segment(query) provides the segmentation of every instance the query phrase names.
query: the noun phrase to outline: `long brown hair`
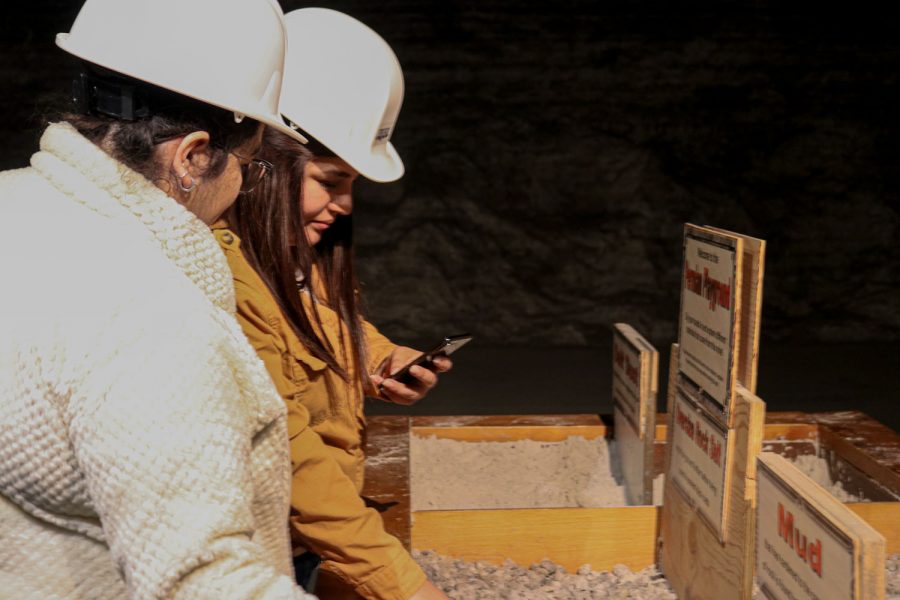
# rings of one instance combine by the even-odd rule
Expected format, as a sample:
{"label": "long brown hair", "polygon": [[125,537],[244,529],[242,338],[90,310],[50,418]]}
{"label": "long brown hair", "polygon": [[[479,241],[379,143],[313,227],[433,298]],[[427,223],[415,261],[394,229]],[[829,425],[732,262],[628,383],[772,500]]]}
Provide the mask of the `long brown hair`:
{"label": "long brown hair", "polygon": [[[369,381],[366,365],[366,347],[358,285],[353,264],[352,223],[350,215],[339,215],[315,246],[310,245],[303,232],[304,223],[301,210],[303,173],[306,165],[314,156],[325,156],[333,154],[315,141],[306,146],[279,132],[267,128],[261,151],[256,155],[274,164],[274,172],[230,208],[227,218],[230,225],[241,239],[241,247],[248,261],[261,277],[278,303],[293,331],[311,354],[327,363],[329,367],[350,383],[350,373],[346,367],[352,366],[355,383],[365,388]],[[340,335],[341,345],[340,354],[351,362],[345,365],[325,336],[316,306],[320,301],[336,312],[350,335],[350,349],[344,348],[344,334]],[[313,296],[312,310],[308,312],[303,306],[295,277],[298,271],[305,276],[308,290]],[[312,280],[313,272],[320,278],[321,288],[317,287]],[[320,290],[325,297],[316,296]]]}

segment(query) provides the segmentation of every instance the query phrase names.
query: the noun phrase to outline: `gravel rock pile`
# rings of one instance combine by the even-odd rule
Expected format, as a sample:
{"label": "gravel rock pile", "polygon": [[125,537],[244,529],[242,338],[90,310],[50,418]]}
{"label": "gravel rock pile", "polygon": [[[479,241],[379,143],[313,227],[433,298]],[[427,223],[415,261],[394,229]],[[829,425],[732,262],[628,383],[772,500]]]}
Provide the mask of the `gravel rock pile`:
{"label": "gravel rock pile", "polygon": [[887,556],[886,563],[886,600],[900,600],[900,554],[892,554]]}
{"label": "gravel rock pile", "polygon": [[[480,562],[470,562],[440,555],[432,551],[414,551],[413,556],[432,582],[454,600],[595,600],[678,600],[664,576],[653,566],[636,573],[621,564],[607,572],[595,572],[586,564],[575,573],[569,573],[562,567],[548,560],[524,568],[508,560],[501,566]],[[889,554],[886,558],[886,600],[900,600],[900,554]],[[765,598],[755,585],[752,599],[759,600]]]}
{"label": "gravel rock pile", "polygon": [[561,600],[565,599],[578,600],[606,599],[613,600],[677,600],[663,575],[653,566],[636,573],[622,565],[617,565],[611,572],[593,572],[589,565],[584,565],[575,573],[569,573],[562,567],[548,560],[524,568],[508,560],[499,566],[481,562],[469,562],[439,555],[432,551],[414,551],[413,555],[431,581],[454,600]]}

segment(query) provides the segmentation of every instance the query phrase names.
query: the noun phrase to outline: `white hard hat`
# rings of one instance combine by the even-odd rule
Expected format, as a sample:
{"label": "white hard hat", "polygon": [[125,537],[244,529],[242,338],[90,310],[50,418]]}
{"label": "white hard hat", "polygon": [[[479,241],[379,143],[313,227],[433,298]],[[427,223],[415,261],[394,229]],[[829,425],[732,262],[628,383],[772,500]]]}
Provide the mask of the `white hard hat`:
{"label": "white hard hat", "polygon": [[402,104],[404,88],[403,74],[397,57],[382,37],[361,22],[343,13],[323,8],[305,8],[289,12],[285,17],[288,39],[284,81],[280,103],[281,114],[303,132],[316,139],[368,179],[381,182],[398,180],[404,173],[403,163],[390,140]]}
{"label": "white hard hat", "polygon": [[303,142],[308,141],[282,121],[277,106],[282,81],[285,41],[283,12],[275,0],[86,0],[69,32],[57,34],[56,43],[62,49],[82,59],[113,71],[233,112],[237,122],[246,116],[286,133]]}

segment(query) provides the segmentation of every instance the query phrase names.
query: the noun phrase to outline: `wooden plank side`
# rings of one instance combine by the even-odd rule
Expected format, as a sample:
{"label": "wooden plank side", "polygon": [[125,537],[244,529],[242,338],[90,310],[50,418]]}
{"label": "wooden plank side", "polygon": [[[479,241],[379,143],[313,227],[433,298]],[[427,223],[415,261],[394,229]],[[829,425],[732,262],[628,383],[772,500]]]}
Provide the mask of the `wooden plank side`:
{"label": "wooden plank side", "polygon": [[409,550],[411,542],[409,467],[409,443],[410,419],[405,416],[372,416],[367,419],[366,444],[366,475],[362,495],[368,504],[380,512],[387,532],[397,537]]}
{"label": "wooden plank side", "polygon": [[[780,440],[784,441],[815,440],[819,439],[819,426],[814,423],[797,423],[765,422],[763,432],[764,440]],[[656,417],[656,429],[655,440],[658,442],[666,442],[667,438],[667,424],[668,420],[667,413],[659,413]]]}
{"label": "wooden plank side", "polygon": [[738,361],[737,368],[737,378],[751,393],[756,394],[757,383],[759,344],[763,287],[766,241],[716,227],[707,226],[709,229],[728,235],[738,237],[743,240],[741,323],[740,343],[737,352]]}
{"label": "wooden plank side", "polygon": [[667,412],[664,416],[664,421],[666,430],[665,434],[666,456],[664,467],[664,472],[668,472],[669,468],[672,443],[673,425],[672,420],[678,377],[679,344],[673,343],[670,349],[669,376],[667,384]]}
{"label": "wooden plank side", "polygon": [[[660,565],[679,598],[701,600],[750,599],[752,590],[755,532],[755,461],[760,449],[763,435],[764,403],[741,386],[737,386],[733,413],[735,428],[731,435],[735,436],[731,459],[733,472],[729,492],[726,543],[720,543],[717,535],[702,519],[670,481],[666,482],[660,528],[661,538]],[[677,345],[673,345],[672,365],[677,369]],[[670,393],[670,430],[673,397]]]}
{"label": "wooden plank side", "polygon": [[885,538],[886,548],[886,553],[891,554],[900,553],[900,502],[865,502],[861,503],[847,503],[846,507],[862,518]]}
{"label": "wooden plank side", "polygon": [[[856,413],[857,416],[844,422],[834,417],[834,413],[813,413],[812,417],[821,424],[822,431],[821,436],[823,444],[834,450],[840,458],[882,484],[895,494],[900,496],[900,437],[890,429],[877,422],[862,413]],[[836,413],[844,416],[848,413]]]}
{"label": "wooden plank side", "polygon": [[624,564],[634,571],[654,564],[657,532],[658,508],[651,506],[639,507],[599,508],[514,509],[451,511],[420,511],[413,514],[413,547],[418,550],[433,550],[441,554],[471,561],[483,561],[498,565],[508,558],[525,567],[547,558],[561,565],[571,572],[588,563],[595,570],[610,570],[617,564]]}
{"label": "wooden plank side", "polygon": [[497,426],[501,427],[524,426],[598,426],[603,424],[599,416],[595,414],[537,414],[533,415],[460,415],[438,416],[411,416],[411,427],[484,427]]}
{"label": "wooden plank side", "polygon": [[655,417],[655,433],[654,440],[657,442],[665,442],[667,439],[667,413],[658,413]]}
{"label": "wooden plank side", "polygon": [[526,440],[553,442],[563,441],[572,436],[577,436],[592,439],[607,437],[610,433],[610,429],[604,425],[582,426],[577,425],[567,426],[557,426],[477,426],[455,427],[412,427],[412,433],[417,436],[425,438],[432,436],[439,438],[470,442],[477,442],[490,441],[500,442]]}

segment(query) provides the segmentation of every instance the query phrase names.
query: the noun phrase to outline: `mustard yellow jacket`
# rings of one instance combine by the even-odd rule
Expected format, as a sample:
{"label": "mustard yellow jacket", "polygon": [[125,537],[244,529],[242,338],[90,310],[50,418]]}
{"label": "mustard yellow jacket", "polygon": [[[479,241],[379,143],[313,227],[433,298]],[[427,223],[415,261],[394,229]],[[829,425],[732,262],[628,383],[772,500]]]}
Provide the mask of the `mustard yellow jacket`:
{"label": "mustard yellow jacket", "polygon": [[[245,334],[264,363],[287,406],[289,443],[293,470],[290,524],[295,544],[318,554],[323,558],[322,567],[347,582],[365,599],[406,600],[425,582],[425,575],[399,541],[384,530],[380,515],[373,509],[366,507],[359,495],[363,484],[364,457],[361,440],[365,423],[363,411],[363,390],[348,384],[322,361],[309,354],[294,333],[267,287],[242,254],[238,236],[222,220],[213,226],[213,232],[225,254],[234,278],[238,319]],[[388,356],[395,346],[370,325],[366,324],[370,373]],[[320,304],[318,308],[326,335],[333,348],[341,348],[340,337],[343,331],[336,313]],[[304,294],[304,303],[311,308],[309,294]]]}

